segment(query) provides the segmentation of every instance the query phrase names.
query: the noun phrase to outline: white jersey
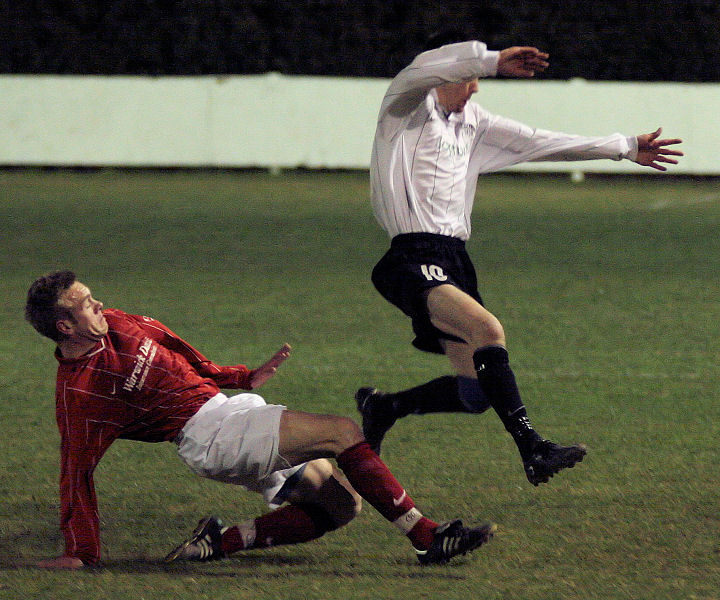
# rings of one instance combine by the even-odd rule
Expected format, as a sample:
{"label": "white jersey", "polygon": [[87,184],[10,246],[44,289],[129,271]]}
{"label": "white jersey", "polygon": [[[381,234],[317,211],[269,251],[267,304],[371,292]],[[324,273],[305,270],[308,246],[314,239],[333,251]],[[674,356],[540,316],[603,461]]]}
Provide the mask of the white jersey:
{"label": "white jersey", "polygon": [[372,205],[377,220],[391,237],[402,233],[425,232],[445,235],[467,240],[471,231],[470,220],[478,176],[523,162],[545,160],[634,159],[637,154],[637,140],[618,134],[602,137],[585,137],[531,128],[523,124],[488,112],[474,102],[468,102],[461,113],[447,113],[439,103],[434,88],[445,83],[496,75],[499,52],[488,51],[484,43],[474,41],[448,45],[420,54],[393,79],[384,97],[379,114],[370,167]]}

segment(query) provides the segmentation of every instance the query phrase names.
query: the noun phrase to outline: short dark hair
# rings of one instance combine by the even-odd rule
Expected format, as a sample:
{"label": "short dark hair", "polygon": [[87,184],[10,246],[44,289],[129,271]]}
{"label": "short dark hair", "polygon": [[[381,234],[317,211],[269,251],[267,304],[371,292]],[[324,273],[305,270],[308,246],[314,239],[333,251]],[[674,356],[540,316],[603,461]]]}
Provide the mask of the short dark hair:
{"label": "short dark hair", "polygon": [[63,337],[56,325],[58,320],[73,317],[69,310],[58,305],[59,298],[64,291],[71,287],[77,279],[75,273],[69,270],[63,270],[54,272],[39,278],[32,284],[28,292],[25,310],[25,318],[39,333],[57,342],[61,341]]}
{"label": "short dark hair", "polygon": [[426,51],[438,48],[445,45],[467,41],[471,39],[468,33],[464,30],[460,28],[450,28],[435,32],[428,37],[424,44],[423,51]]}

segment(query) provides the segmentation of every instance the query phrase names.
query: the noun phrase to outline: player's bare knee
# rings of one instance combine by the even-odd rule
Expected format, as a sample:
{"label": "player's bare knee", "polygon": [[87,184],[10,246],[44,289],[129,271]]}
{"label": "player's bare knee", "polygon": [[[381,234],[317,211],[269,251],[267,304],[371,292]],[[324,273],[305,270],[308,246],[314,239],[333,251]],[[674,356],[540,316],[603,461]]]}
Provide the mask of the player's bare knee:
{"label": "player's bare knee", "polygon": [[290,500],[293,502],[316,507],[313,513],[316,517],[321,514],[317,511],[324,511],[328,518],[324,520],[324,527],[328,532],[348,524],[361,512],[362,500],[358,493],[352,487],[342,473],[326,459],[318,459],[309,462],[304,471],[302,480],[291,493]]}
{"label": "player's bare knee", "polygon": [[503,326],[497,318],[489,313],[472,320],[472,342],[475,347],[481,347],[491,345],[505,345],[505,336]]}
{"label": "player's bare knee", "polygon": [[333,476],[333,465],[328,459],[322,459],[316,459],[308,462],[303,473],[303,481],[300,487],[315,492],[321,489],[324,484]]}

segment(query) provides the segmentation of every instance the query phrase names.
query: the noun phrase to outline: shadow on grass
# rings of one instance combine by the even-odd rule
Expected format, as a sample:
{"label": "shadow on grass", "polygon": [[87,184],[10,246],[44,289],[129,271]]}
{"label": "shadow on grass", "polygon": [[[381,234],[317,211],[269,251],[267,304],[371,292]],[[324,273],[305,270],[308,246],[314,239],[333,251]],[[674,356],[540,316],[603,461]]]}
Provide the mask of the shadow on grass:
{"label": "shadow on grass", "polygon": [[[396,576],[404,578],[438,578],[448,580],[466,580],[464,569],[471,559],[459,557],[449,565],[423,567],[416,562],[412,554],[402,557],[371,557],[355,556],[343,564],[330,553],[309,554],[304,550],[297,554],[279,553],[273,554],[272,549],[250,553],[239,553],[221,561],[205,563],[188,562],[166,563],[160,558],[139,556],[138,558],[108,557],[98,566],[82,569],[87,573],[150,574],[168,574],[178,576],[221,578],[254,577],[280,579],[292,574],[302,576],[325,577],[372,578],[377,576],[376,562],[383,563],[383,570],[396,571]],[[56,527],[48,521],[36,521],[31,525],[22,520],[0,536],[0,572],[27,571],[43,572],[35,565],[41,560],[51,558],[53,554],[48,547],[60,547],[62,539]],[[29,514],[36,511],[42,514],[53,514],[58,507],[49,503],[16,503],[17,514]]]}
{"label": "shadow on grass", "polygon": [[[284,579],[294,574],[304,576],[325,577],[329,576],[355,578],[367,577],[372,578],[377,576],[377,569],[371,566],[362,567],[355,562],[342,566],[327,566],[320,560],[302,556],[274,555],[264,553],[255,555],[242,555],[234,556],[221,562],[205,563],[187,563],[167,564],[159,560],[120,559],[107,562],[96,569],[120,573],[164,573],[182,576],[200,576],[218,578],[252,577]],[[466,578],[465,573],[455,572],[456,567],[463,567],[463,561],[441,567],[422,567],[410,560],[389,560],[389,567],[397,567],[397,576],[416,578],[428,577],[452,580],[462,580]],[[408,568],[416,568],[418,572],[408,572]],[[262,575],[258,575],[258,569],[262,569]]]}
{"label": "shadow on grass", "polygon": [[[253,577],[282,579],[291,574],[302,576],[325,577],[372,578],[377,577],[376,563],[381,563],[384,571],[396,571],[395,575],[402,578],[430,578],[449,580],[463,580],[467,578],[466,570],[472,558],[459,557],[447,566],[424,566],[418,564],[411,553],[401,557],[354,556],[343,563],[340,559],[333,560],[334,554],[320,551],[316,554],[307,553],[308,545],[303,545],[303,550],[295,554],[289,554],[286,549],[279,553],[274,553],[271,549],[236,554],[224,560],[206,563],[188,562],[166,563],[159,557],[140,556],[136,558],[107,556],[99,566],[82,569],[88,573],[149,574],[167,574],[180,577],[243,578]],[[36,566],[38,561],[51,558],[48,547],[61,547],[60,533],[51,523],[37,522],[31,527],[24,523],[18,524],[17,529],[0,536],[0,571],[6,572],[27,570],[41,572]],[[52,512],[49,506],[44,508],[45,513]],[[36,502],[32,508],[37,509]]]}
{"label": "shadow on grass", "polygon": [[[272,556],[266,555],[232,557],[221,562],[205,563],[188,563],[166,564],[162,560],[128,559],[109,560],[98,566],[83,569],[83,573],[96,574],[108,573],[141,575],[154,574],[163,574],[181,577],[204,577],[220,579],[251,578],[284,580],[294,575],[309,577],[368,578],[377,578],[377,569],[370,566],[361,568],[355,562],[339,568],[325,566],[316,560],[297,556]],[[385,567],[384,572],[395,569],[397,578],[427,578],[459,581],[467,579],[467,574],[457,570],[466,566],[464,561],[442,566],[424,567],[406,560],[393,560]],[[40,572],[36,565],[38,559],[20,558],[14,559],[6,557],[0,559],[0,571],[36,570]],[[56,569],[55,573],[64,572]],[[257,570],[262,568],[261,575]]]}

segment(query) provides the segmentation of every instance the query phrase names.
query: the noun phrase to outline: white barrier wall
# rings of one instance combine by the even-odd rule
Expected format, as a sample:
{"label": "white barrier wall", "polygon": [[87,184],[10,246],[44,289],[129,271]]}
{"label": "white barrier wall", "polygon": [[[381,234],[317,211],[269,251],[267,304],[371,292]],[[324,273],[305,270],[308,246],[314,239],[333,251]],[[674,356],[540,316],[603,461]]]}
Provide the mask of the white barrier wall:
{"label": "white barrier wall", "polygon": [[[0,76],[0,165],[247,167],[288,168],[302,166],[314,168],[368,168],[377,110],[389,80],[286,76],[272,73],[258,76],[199,77],[71,76]],[[486,108],[537,127],[587,135],[599,135],[618,131],[631,136],[664,127],[664,135],[683,138],[685,156],[673,172],[720,176],[720,84],[631,83],[483,80],[475,99]],[[538,163],[520,166],[518,170],[617,172],[648,172],[629,162],[594,161],[581,163]]]}

